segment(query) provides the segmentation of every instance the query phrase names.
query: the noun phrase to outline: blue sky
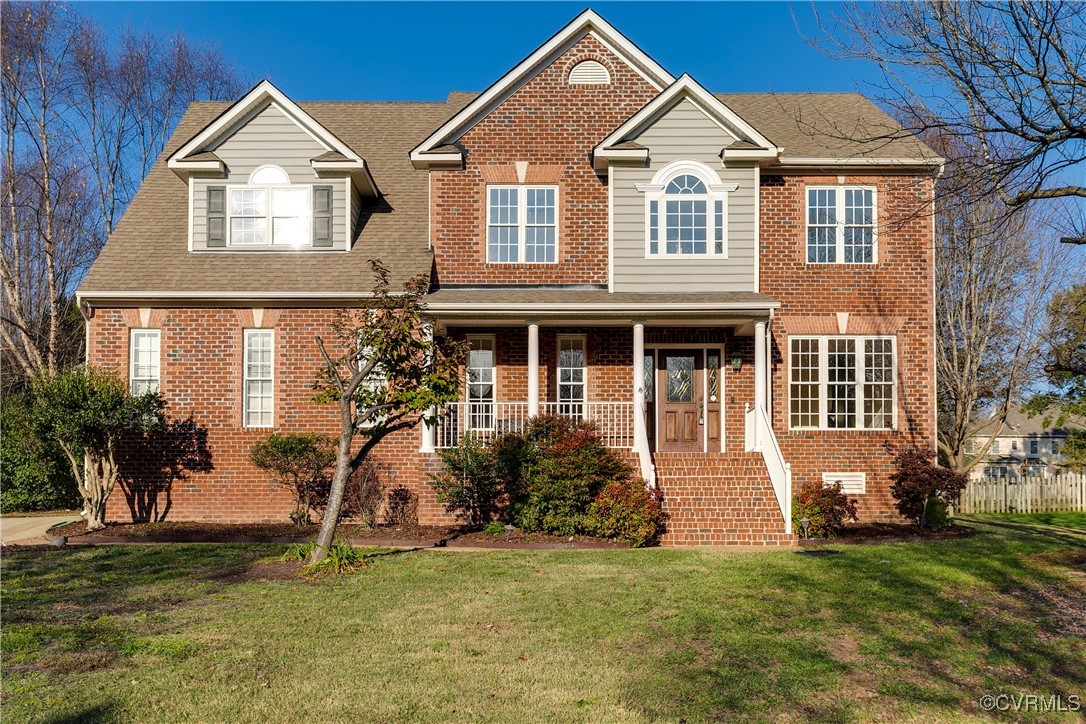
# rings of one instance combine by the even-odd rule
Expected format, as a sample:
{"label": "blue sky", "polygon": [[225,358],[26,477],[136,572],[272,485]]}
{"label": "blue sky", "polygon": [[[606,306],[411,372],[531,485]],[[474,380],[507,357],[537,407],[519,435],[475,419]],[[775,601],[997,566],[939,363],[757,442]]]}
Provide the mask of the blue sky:
{"label": "blue sky", "polygon": [[[482,91],[588,5],[581,3],[479,2],[475,3],[127,2],[82,3],[82,9],[111,31],[131,26],[170,35],[178,29],[193,39],[213,41],[255,81],[265,76],[296,100],[441,100],[452,90]],[[802,34],[817,34],[811,3],[800,2],[594,3],[590,6],[676,76],[686,71],[713,92],[861,91],[879,76],[867,63],[830,60],[806,42]],[[818,4],[820,14],[834,9],[832,3]]]}

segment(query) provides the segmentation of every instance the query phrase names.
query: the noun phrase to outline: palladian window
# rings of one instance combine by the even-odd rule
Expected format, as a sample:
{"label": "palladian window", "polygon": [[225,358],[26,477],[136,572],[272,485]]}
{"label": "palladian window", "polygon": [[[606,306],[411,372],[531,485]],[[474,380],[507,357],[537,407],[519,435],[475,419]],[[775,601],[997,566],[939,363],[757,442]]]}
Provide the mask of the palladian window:
{"label": "palladian window", "polygon": [[658,173],[651,184],[639,184],[638,189],[646,193],[646,254],[650,257],[727,257],[726,192],[735,189],[733,185],[722,184],[714,171],[703,164],[691,161],[672,163]]}

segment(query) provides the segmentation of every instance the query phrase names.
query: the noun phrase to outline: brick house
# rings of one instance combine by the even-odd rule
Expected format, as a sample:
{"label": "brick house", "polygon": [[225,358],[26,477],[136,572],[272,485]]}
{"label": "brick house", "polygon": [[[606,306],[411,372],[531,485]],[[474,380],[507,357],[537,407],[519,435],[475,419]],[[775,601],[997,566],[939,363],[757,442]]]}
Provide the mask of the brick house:
{"label": "brick house", "polygon": [[422,523],[447,519],[426,482],[441,447],[453,445],[466,430],[506,429],[545,411],[595,421],[608,445],[622,449],[665,499],[671,544],[790,543],[790,490],[804,481],[842,480],[868,519],[893,515],[888,485],[893,449],[902,445],[935,446],[932,196],[942,160],[858,94],[712,94],[687,75],[674,77],[592,11],[585,11],[481,94],[453,92],[445,102],[295,102],[264,81],[238,101],[193,103],[80,288],[90,363],[128,371],[133,387],[159,386],[177,416],[189,416],[206,432],[211,464],[176,481],[150,470],[110,503],[110,518],[233,521],[286,520],[291,501],[247,462],[249,445],[272,431],[336,431],[334,409],[313,403],[311,383],[321,364],[314,338],[325,333],[336,307],[363,305],[373,282],[366,260],[379,259],[392,270],[395,284],[422,273],[432,280],[427,302],[435,334],[467,339],[471,346],[463,398],[443,412],[436,424],[396,434],[378,448],[396,482],[417,494]]}

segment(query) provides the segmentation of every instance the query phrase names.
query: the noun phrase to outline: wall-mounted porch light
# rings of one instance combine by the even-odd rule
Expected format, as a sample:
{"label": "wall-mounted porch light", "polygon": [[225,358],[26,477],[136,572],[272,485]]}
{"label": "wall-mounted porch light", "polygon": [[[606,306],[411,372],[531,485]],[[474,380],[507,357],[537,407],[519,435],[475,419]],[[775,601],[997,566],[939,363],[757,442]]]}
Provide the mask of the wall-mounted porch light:
{"label": "wall-mounted porch light", "polygon": [[734,355],[731,359],[731,367],[734,372],[740,372],[742,365],[742,357],[739,355]]}

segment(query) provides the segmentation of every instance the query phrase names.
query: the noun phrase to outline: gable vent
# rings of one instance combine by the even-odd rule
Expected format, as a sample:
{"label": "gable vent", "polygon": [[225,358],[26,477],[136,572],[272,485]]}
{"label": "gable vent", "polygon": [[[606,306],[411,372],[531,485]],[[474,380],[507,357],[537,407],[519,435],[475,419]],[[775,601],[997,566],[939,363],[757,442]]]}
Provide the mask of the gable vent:
{"label": "gable vent", "polygon": [[568,80],[569,84],[609,84],[611,80],[609,72],[606,67],[599,62],[594,60],[587,60],[577,64],[570,72]]}

